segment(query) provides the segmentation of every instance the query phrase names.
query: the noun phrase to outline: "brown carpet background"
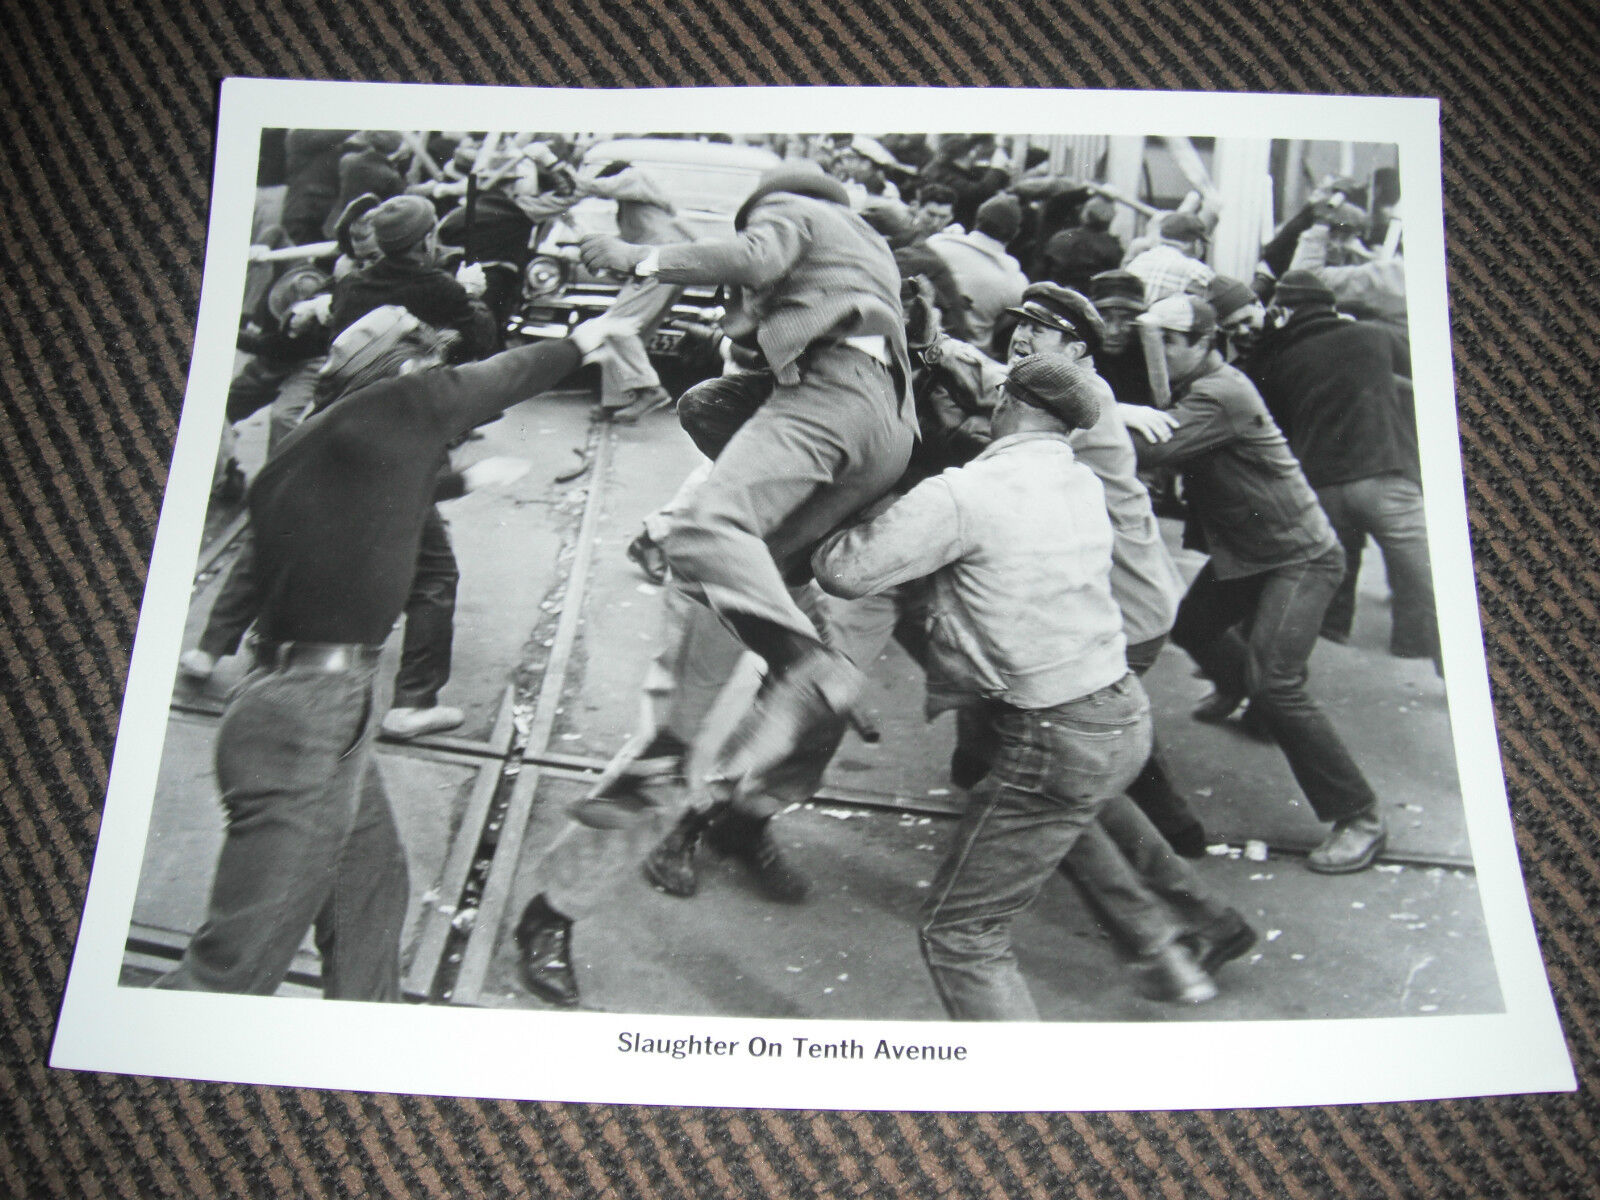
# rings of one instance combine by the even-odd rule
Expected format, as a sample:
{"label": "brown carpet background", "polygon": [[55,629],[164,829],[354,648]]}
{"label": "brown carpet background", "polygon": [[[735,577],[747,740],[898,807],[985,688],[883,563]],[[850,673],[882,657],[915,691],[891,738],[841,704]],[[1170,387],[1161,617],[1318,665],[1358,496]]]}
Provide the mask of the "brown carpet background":
{"label": "brown carpet background", "polygon": [[[943,0],[794,0],[759,14],[719,0],[535,0],[198,4],[64,0],[52,5],[0,4],[0,196],[0,596],[0,1195],[15,1196],[969,1196],[1595,1196],[1600,1035],[1595,709],[1600,601],[1596,388],[1600,367],[1600,97],[1600,16],[1591,0],[1269,3],[1265,0],[1013,0],[978,9]],[[1477,576],[1518,841],[1552,984],[1584,1088],[1577,1095],[1340,1108],[1123,1115],[823,1113],[536,1104],[318,1092],[53,1072],[44,1066],[88,877],[134,628],[180,406],[200,288],[218,82],[229,75],[598,86],[809,83],[1126,87],[1440,96],[1454,350]]]}

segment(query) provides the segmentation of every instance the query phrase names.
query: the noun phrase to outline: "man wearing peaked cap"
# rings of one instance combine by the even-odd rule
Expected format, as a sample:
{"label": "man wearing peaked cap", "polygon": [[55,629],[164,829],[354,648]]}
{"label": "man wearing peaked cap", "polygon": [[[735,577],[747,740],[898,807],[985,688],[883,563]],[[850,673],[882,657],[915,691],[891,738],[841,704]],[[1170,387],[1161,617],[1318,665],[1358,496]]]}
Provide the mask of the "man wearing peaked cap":
{"label": "man wearing peaked cap", "polygon": [[1307,856],[1310,870],[1344,874],[1369,867],[1385,845],[1386,831],[1376,796],[1326,713],[1307,690],[1307,664],[1326,610],[1345,573],[1343,549],[1299,463],[1248,377],[1226,364],[1214,346],[1216,312],[1203,298],[1176,294],[1154,304],[1139,321],[1157,335],[1172,389],[1164,430],[1134,439],[1141,465],[1177,467],[1182,473],[1187,501],[1212,554],[1183,599],[1171,636],[1213,682],[1216,694],[1194,713],[1198,719],[1223,722],[1245,699],[1276,740],[1318,818],[1332,826],[1325,840]]}
{"label": "man wearing peaked cap", "polygon": [[920,937],[923,956],[949,1017],[967,1020],[1029,1020],[1038,1015],[1011,948],[1011,928],[1102,806],[1136,777],[1150,750],[1149,708],[1140,683],[1127,669],[1122,617],[1111,591],[1112,530],[1103,491],[1093,472],[1076,460],[1068,435],[1096,423],[1105,388],[1089,369],[1058,354],[1028,356],[1012,364],[991,424],[995,441],[966,465],[925,480],[873,519],[827,538],[812,559],[819,583],[832,594],[853,599],[887,590],[903,580],[927,576],[941,621],[929,629],[929,658],[942,678],[959,684],[986,708],[993,751],[922,911]]}

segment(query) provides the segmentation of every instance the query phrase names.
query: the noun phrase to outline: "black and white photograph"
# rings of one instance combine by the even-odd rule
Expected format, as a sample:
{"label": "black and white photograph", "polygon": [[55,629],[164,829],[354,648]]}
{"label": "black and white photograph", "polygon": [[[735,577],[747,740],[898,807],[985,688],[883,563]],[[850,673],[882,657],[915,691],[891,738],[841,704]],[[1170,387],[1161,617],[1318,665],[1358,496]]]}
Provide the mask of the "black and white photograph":
{"label": "black and white photograph", "polygon": [[1416,99],[882,89],[747,89],[614,93],[230,80],[224,87],[206,273],[192,373],[134,657],[95,871],[56,1046],[57,1065],[252,1081],[533,1098],[830,1107],[1159,1108],[1384,1100],[1572,1087],[1522,885],[1497,753],[1466,529],[1445,294],[1437,105]]}

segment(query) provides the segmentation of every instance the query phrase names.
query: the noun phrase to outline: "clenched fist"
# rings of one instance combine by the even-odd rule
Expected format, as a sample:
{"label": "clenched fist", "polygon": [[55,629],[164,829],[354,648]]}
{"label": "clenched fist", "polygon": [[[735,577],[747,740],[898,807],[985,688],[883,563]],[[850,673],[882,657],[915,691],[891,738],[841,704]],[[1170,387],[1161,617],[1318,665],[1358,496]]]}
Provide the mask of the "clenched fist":
{"label": "clenched fist", "polygon": [[637,265],[649,253],[647,248],[631,244],[613,235],[599,234],[588,234],[581,239],[579,249],[581,259],[585,267],[592,272],[608,272],[624,276],[630,276]]}

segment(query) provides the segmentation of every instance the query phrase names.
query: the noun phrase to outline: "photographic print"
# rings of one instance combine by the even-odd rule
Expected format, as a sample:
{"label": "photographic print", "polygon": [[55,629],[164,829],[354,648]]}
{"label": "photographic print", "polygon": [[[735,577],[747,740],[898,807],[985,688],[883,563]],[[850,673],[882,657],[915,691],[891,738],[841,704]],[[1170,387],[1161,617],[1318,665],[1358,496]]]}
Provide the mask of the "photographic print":
{"label": "photographic print", "polygon": [[276,1083],[550,1099],[864,1108],[1153,1108],[1371,1101],[1572,1087],[1515,856],[1483,660],[1455,432],[1435,102],[1315,97],[884,89],[750,89],[602,92],[227,81],[194,362],[132,666],[99,850],[53,1059],[56,1066]]}

